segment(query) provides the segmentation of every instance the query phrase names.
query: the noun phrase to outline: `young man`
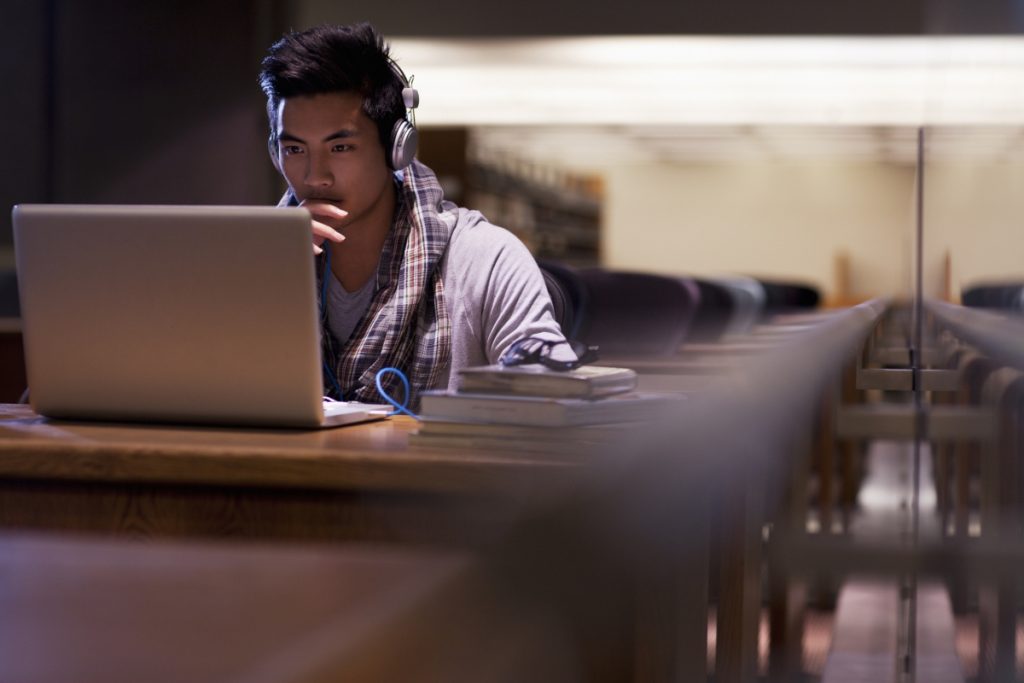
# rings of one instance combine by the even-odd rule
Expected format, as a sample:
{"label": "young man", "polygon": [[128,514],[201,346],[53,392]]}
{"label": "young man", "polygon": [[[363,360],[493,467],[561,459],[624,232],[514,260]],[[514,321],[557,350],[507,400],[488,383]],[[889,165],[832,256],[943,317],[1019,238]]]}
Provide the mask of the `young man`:
{"label": "young man", "polygon": [[[414,159],[415,131],[406,118],[406,105],[415,106],[417,96],[389,55],[389,47],[368,23],[348,27],[324,26],[288,35],[273,45],[263,61],[260,81],[268,100],[271,158],[289,185],[281,204],[305,207],[312,215],[311,232],[319,283],[326,392],[339,399],[379,402],[375,379],[381,368],[397,367],[410,378],[414,406],[422,389],[455,387],[460,367],[492,363],[514,342],[525,337],[562,338],[541,273],[525,246],[508,232],[491,224],[480,214],[445,201],[435,175]],[[394,373],[381,376],[387,394],[400,399],[404,391]]]}

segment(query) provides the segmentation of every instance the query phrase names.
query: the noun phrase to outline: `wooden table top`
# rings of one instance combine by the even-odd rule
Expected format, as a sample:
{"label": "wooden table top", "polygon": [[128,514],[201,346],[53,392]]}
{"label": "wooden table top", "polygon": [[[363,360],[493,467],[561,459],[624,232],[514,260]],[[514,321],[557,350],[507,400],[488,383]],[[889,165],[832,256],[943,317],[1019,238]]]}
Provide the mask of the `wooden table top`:
{"label": "wooden table top", "polygon": [[463,449],[436,450],[409,446],[409,437],[418,424],[411,418],[398,416],[381,421],[321,430],[245,429],[166,425],[120,424],[54,421],[38,416],[26,405],[0,404],[0,478],[222,485],[292,487],[326,489],[414,490],[424,492],[469,491],[476,493],[561,480],[580,468],[579,457],[494,451],[482,452]]}

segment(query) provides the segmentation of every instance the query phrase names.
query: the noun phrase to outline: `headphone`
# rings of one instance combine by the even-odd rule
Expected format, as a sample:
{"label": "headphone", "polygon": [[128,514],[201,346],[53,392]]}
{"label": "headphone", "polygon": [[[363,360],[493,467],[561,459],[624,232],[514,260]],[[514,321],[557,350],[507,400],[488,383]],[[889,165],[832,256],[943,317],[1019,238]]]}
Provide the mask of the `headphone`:
{"label": "headphone", "polygon": [[412,85],[411,79],[407,78],[402,70],[394,60],[389,58],[389,65],[402,84],[402,98],[407,114],[396,122],[392,129],[389,141],[389,147],[387,151],[389,164],[393,170],[399,170],[405,168],[412,162],[417,150],[418,140],[418,132],[415,126],[415,115],[414,110],[419,106],[419,93]]}
{"label": "headphone", "polygon": [[[394,170],[400,170],[410,165],[416,154],[418,143],[418,132],[415,126],[415,115],[414,110],[419,106],[419,93],[412,85],[412,80],[407,77],[397,63],[393,59],[388,58],[389,67],[402,85],[402,100],[407,111],[406,115],[396,121],[389,136],[388,147],[385,152],[389,166]],[[276,138],[272,134],[268,141],[268,145],[272,162],[280,173],[281,168],[276,145]]]}

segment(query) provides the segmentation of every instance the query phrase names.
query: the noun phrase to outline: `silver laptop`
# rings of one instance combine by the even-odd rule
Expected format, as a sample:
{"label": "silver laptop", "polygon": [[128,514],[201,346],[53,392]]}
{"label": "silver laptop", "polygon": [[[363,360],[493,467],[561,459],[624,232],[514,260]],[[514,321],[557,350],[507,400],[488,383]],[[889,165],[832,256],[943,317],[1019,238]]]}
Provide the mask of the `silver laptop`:
{"label": "silver laptop", "polygon": [[14,239],[30,400],[37,413],[54,418],[316,428],[383,418],[390,412],[388,406],[324,401],[323,396],[318,320],[308,212],[298,208],[183,206],[21,205],[13,209]]}

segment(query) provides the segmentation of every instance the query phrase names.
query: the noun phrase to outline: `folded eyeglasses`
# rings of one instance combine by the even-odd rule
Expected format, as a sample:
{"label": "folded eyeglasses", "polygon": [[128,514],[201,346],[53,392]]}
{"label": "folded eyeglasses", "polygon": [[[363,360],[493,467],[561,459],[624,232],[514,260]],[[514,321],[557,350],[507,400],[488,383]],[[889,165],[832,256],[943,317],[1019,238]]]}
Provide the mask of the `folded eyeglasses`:
{"label": "folded eyeglasses", "polygon": [[[499,358],[499,365],[512,366],[538,363],[550,369],[558,371],[566,371],[574,369],[598,359],[598,346],[590,346],[576,340],[563,340],[555,341],[532,337],[526,337],[513,343]],[[566,356],[568,350],[576,357],[572,359],[563,359],[558,356]]]}

